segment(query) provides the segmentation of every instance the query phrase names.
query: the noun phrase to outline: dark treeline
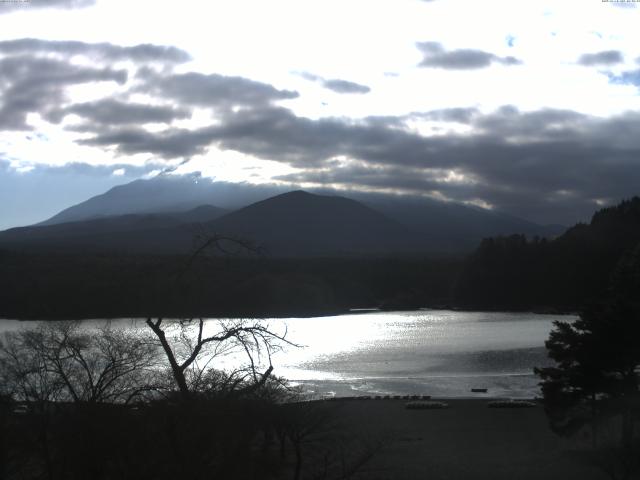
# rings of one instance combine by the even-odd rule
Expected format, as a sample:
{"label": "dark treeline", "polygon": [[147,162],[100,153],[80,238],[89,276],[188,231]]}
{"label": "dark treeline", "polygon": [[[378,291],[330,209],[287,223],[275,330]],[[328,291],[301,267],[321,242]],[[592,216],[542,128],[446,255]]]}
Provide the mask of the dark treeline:
{"label": "dark treeline", "polygon": [[550,240],[536,238],[528,239],[521,235],[484,239],[478,249],[467,259],[457,283],[454,303],[464,308],[528,310],[544,309],[577,310],[590,301],[605,294],[611,278],[640,248],[640,198],[635,197],[614,207],[603,209],[595,213],[590,224],[578,224],[556,239]]}
{"label": "dark treeline", "polygon": [[640,346],[638,342],[640,335],[640,246],[624,253],[611,273],[608,288],[603,296],[591,298],[582,308],[577,319],[569,321],[556,321],[545,344],[552,365],[534,369],[540,377],[543,402],[551,429],[557,434],[574,439],[581,436],[589,442],[589,448],[582,453],[589,463],[599,468],[613,480],[640,478]]}
{"label": "dark treeline", "polygon": [[0,317],[28,319],[46,318],[53,319],[89,318],[159,315],[181,317],[204,316],[260,316],[317,315],[335,313],[358,307],[407,308],[450,304],[452,289],[462,262],[458,259],[436,258],[392,258],[278,259],[273,258],[201,256],[191,262],[189,256],[161,256],[29,254],[5,251],[0,253]]}
{"label": "dark treeline", "polygon": [[42,318],[56,319],[137,316],[302,316],[338,313],[353,308],[411,309],[421,307],[445,307],[490,310],[577,311],[591,299],[600,297],[606,290],[612,275],[640,246],[640,197],[596,212],[590,224],[578,224],[556,239],[530,238],[520,235],[484,239],[474,252],[465,259],[450,257],[409,257],[274,258],[250,254],[229,256],[200,255],[196,258],[186,255],[53,254],[0,251],[0,317],[29,319]]}

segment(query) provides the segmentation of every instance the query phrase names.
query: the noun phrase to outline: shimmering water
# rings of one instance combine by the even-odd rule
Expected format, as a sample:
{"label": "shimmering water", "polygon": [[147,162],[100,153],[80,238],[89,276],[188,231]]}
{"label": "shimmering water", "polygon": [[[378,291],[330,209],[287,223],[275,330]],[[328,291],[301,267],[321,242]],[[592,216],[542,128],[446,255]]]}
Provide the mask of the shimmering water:
{"label": "shimmering water", "polygon": [[479,396],[470,392],[471,388],[487,388],[487,397],[532,397],[539,394],[538,381],[532,371],[533,367],[548,364],[544,343],[555,319],[569,320],[573,317],[516,313],[439,311],[382,312],[307,319],[286,319],[290,338],[309,346],[298,351],[288,350],[281,362],[279,371],[284,376],[302,384],[319,395],[366,395],[423,394],[448,397]]}
{"label": "shimmering water", "polygon": [[[422,394],[443,397],[489,396],[519,398],[539,395],[537,380],[532,371],[533,367],[548,364],[544,345],[554,320],[572,320],[572,317],[517,313],[441,311],[427,311],[363,313],[326,317],[278,319],[265,320],[272,329],[281,332],[287,329],[287,338],[302,346],[286,348],[273,357],[274,373],[303,386],[306,391],[318,396]],[[114,324],[128,328],[146,328],[141,320],[117,320]],[[0,324],[0,331],[17,328],[18,322],[4,321]],[[472,394],[470,388],[487,388],[487,394]],[[233,356],[223,360],[227,366],[234,362]]]}

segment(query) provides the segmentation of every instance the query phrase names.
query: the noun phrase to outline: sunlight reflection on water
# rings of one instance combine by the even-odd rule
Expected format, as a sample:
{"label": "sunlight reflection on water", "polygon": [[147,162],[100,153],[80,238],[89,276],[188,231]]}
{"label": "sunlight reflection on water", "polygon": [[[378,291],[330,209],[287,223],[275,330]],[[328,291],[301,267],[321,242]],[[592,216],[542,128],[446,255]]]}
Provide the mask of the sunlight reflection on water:
{"label": "sunlight reflection on water", "polygon": [[533,396],[537,394],[537,380],[532,374],[532,367],[547,363],[544,344],[554,320],[572,318],[526,313],[434,311],[388,312],[348,315],[319,319],[285,319],[291,339],[310,346],[299,350],[288,349],[278,368],[282,375],[315,390],[320,395],[326,391],[333,391],[343,395],[362,394],[424,393],[445,396],[468,396],[471,387],[488,388],[491,396]]}
{"label": "sunlight reflection on water", "polygon": [[[538,394],[537,380],[532,374],[532,367],[549,363],[543,346],[554,320],[572,320],[573,317],[523,313],[430,311],[360,313],[326,317],[278,319],[265,320],[272,330],[282,333],[286,330],[288,339],[303,347],[288,346],[273,357],[274,372],[303,386],[317,395],[392,394],[426,394],[449,397],[469,396],[470,388],[488,388],[488,396],[513,397],[530,397]],[[111,323],[126,328],[146,328],[142,320],[120,319]],[[218,366],[232,367],[239,359],[236,355],[216,359]],[[20,322],[4,320],[0,322],[0,331],[17,329]],[[205,331],[213,332],[218,320],[207,320]],[[88,321],[87,325],[99,325],[101,321]]]}

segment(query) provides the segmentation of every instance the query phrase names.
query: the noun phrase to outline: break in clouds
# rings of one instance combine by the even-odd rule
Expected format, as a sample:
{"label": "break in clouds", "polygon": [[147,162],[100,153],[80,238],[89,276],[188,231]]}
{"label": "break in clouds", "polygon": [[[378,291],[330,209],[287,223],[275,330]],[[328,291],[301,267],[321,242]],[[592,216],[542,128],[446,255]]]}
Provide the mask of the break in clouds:
{"label": "break in clouds", "polygon": [[[123,47],[106,43],[62,42],[27,39],[0,42],[0,130],[31,132],[30,113],[78,134],[78,144],[109,149],[122,158],[122,170],[129,155],[147,154],[157,170],[159,163],[169,166],[207,152],[210,147],[240,152],[261,159],[275,160],[296,168],[298,172],[276,179],[290,184],[365,190],[391,190],[489,206],[542,223],[570,223],[589,216],[598,205],[634,195],[640,182],[640,114],[630,113],[609,118],[598,118],[568,110],[547,109],[523,112],[510,105],[491,112],[462,107],[382,117],[312,119],[295,114],[285,103],[298,98],[300,93],[246,78],[175,70],[175,66],[189,62],[188,53],[174,47],[147,45]],[[448,50],[434,42],[418,44],[425,57],[419,66],[463,70],[520,64],[519,60],[476,50]],[[115,93],[93,101],[73,102],[67,92],[70,86],[108,84]],[[329,80],[307,73],[305,78],[340,93],[367,93],[368,87],[343,80]],[[618,61],[618,51],[583,55],[578,62],[587,65],[611,65]],[[208,112],[211,122],[203,126],[184,126],[196,110]],[[417,121],[438,126],[431,134],[421,134],[410,126]],[[76,163],[63,168],[81,168]],[[112,175],[112,166],[103,172]]]}

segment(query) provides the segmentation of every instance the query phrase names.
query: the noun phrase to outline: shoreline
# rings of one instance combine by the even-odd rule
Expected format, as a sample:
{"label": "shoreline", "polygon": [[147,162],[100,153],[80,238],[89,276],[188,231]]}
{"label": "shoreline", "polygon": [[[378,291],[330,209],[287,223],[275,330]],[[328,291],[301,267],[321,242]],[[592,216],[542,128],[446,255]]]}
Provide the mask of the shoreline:
{"label": "shoreline", "polygon": [[[387,377],[372,378],[314,379],[299,379],[282,373],[289,380],[291,385],[302,389],[303,395],[310,399],[320,400],[343,399],[384,400],[412,397],[421,397],[482,400],[491,399],[529,399],[542,396],[538,385],[539,379],[534,373],[532,368],[531,372],[514,374],[490,375],[442,375],[427,378]],[[472,389],[480,389],[474,393]]]}
{"label": "shoreline", "polygon": [[137,315],[95,316],[79,317],[75,316],[55,317],[40,317],[36,318],[26,317],[0,318],[0,322],[7,321],[23,322],[74,321],[95,321],[142,320],[160,317],[170,320],[175,320],[188,318],[221,319],[237,320],[244,319],[259,319],[263,320],[297,318],[318,318],[353,315],[358,316],[369,314],[388,314],[410,312],[425,312],[436,311],[475,313],[497,313],[520,314],[532,314],[544,316],[577,316],[580,312],[574,311],[531,310],[485,309],[461,308],[453,306],[449,306],[445,308],[431,307],[382,309],[368,308],[359,308],[342,310],[295,313],[264,313],[260,315],[225,315],[221,314],[203,315],[151,315],[141,316]]}

